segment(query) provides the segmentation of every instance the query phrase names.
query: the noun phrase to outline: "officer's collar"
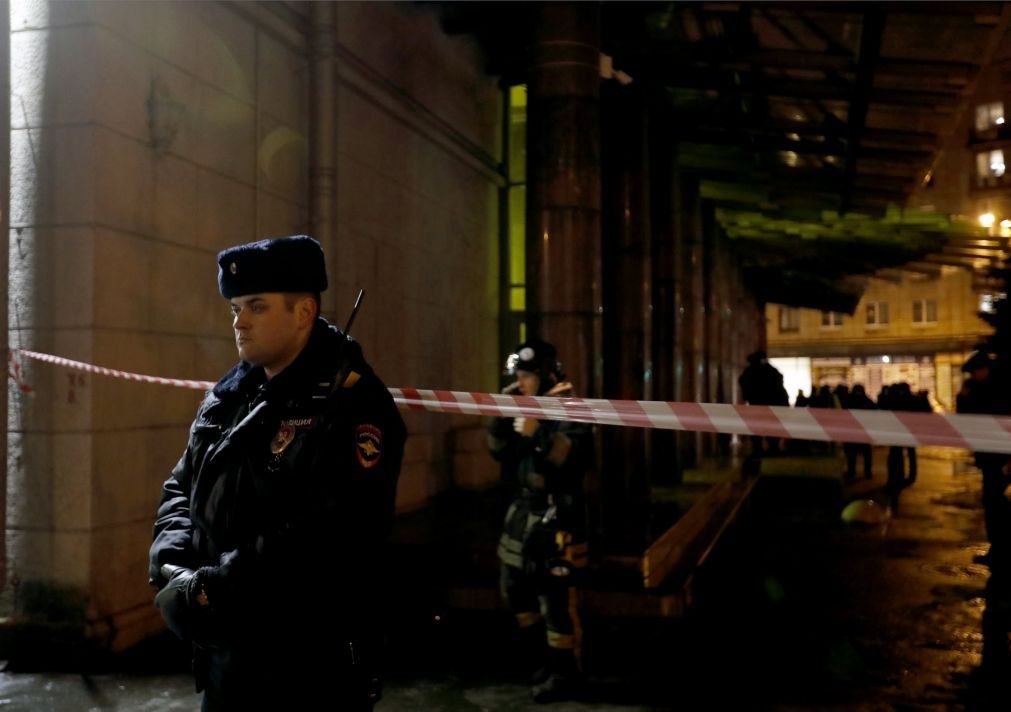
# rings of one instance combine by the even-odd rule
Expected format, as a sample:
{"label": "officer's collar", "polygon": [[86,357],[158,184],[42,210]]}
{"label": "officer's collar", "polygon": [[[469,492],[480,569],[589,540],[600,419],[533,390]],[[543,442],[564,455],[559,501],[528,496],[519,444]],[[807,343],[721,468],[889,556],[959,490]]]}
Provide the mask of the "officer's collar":
{"label": "officer's collar", "polygon": [[[219,397],[251,392],[266,385],[267,393],[293,393],[304,390],[309,391],[318,385],[317,381],[322,378],[332,378],[338,367],[339,345],[344,338],[342,333],[323,319],[318,317],[307,344],[291,364],[273,378],[268,381],[262,368],[240,360],[213,388],[214,394]],[[357,343],[350,340],[344,356],[354,361],[361,360],[361,350]]]}
{"label": "officer's collar", "polygon": [[219,398],[226,397],[257,388],[267,381],[263,368],[253,366],[245,361],[240,361],[223,376],[214,387],[212,391]]}

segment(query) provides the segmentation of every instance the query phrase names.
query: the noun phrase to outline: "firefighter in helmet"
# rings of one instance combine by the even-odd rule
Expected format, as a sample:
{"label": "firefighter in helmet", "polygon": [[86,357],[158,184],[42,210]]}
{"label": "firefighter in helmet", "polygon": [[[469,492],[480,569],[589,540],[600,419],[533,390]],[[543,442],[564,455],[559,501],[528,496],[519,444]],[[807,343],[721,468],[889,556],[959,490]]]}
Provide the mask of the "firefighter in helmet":
{"label": "firefighter in helmet", "polygon": [[[495,419],[487,432],[492,456],[502,464],[503,477],[515,490],[497,550],[501,565],[501,591],[516,618],[532,677],[532,696],[536,702],[547,703],[576,697],[582,684],[579,670],[580,630],[577,608],[577,578],[587,561],[583,480],[592,465],[593,450],[592,429],[586,424],[520,417]],[[506,374],[515,380],[502,391],[508,394],[530,396],[573,397],[573,385],[566,380],[554,346],[536,338],[520,343],[506,361]]]}

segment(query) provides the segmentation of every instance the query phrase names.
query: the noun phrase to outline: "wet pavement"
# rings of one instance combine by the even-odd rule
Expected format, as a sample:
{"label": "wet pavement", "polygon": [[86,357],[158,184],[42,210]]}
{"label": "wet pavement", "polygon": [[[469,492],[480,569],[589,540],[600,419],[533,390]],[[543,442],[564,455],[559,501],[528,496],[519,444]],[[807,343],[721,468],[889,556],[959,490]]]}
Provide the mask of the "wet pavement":
{"label": "wet pavement", "polygon": [[[993,686],[979,672],[983,641],[981,623],[989,571],[974,559],[985,550],[980,504],[980,477],[964,457],[953,457],[950,451],[921,452],[919,480],[901,494],[899,514],[878,525],[843,524],[839,515],[848,501],[883,497],[884,450],[875,454],[877,478],[844,487],[837,477],[762,477],[744,520],[726,539],[695,582],[695,606],[684,619],[663,621],[606,620],[587,622],[589,685],[587,702],[553,705],[557,711],[697,709],[841,710],[1011,710],[1003,686],[1011,686],[1011,676],[1002,675]],[[419,619],[406,623],[395,643],[392,671],[381,710],[532,710],[523,681],[523,665],[511,651],[508,615],[503,610],[480,613],[444,612],[438,623]],[[0,673],[0,711],[195,710],[200,706],[175,647],[166,642],[157,651],[126,658],[118,671],[92,675]]]}

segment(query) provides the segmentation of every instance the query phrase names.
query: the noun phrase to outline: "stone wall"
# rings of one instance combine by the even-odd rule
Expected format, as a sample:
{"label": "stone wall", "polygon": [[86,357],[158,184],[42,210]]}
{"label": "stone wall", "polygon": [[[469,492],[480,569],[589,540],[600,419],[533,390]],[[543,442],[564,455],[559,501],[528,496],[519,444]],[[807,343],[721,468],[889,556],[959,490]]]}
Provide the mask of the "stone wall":
{"label": "stone wall", "polygon": [[[12,106],[12,167],[9,313],[11,344],[130,371],[214,380],[235,360],[227,307],[216,291],[214,254],[228,244],[308,230],[311,77],[308,9],[296,4],[133,2],[11,2]],[[326,249],[335,268],[324,311],[343,318],[359,285],[369,292],[354,333],[389,385],[474,389],[492,387],[497,360],[497,188],[494,170],[500,110],[498,92],[469,42],[444,36],[431,16],[408,5],[342,3],[338,7],[337,167],[337,229]],[[160,627],[146,580],[147,551],[160,485],[181,453],[200,393],[74,374],[54,367],[23,362],[23,390],[12,385],[8,424],[8,601],[42,584],[84,594],[90,633],[113,648],[124,648]],[[453,477],[454,442],[466,443],[475,421],[435,415],[409,417],[411,433],[399,508],[419,507]],[[484,479],[467,471],[460,480],[479,486]],[[479,459],[458,463],[480,469]]]}
{"label": "stone wall", "polygon": [[[500,91],[483,72],[482,60],[469,40],[449,40],[440,33],[436,18],[428,9],[383,3],[337,3],[337,31],[340,86],[337,99],[337,230],[340,240],[336,257],[337,314],[347,313],[359,285],[368,293],[354,332],[388,385],[461,390],[495,390],[501,361],[498,345],[498,173],[502,108]],[[452,478],[467,486],[481,486],[497,477],[497,470],[483,452],[475,458],[473,434],[453,434],[480,425],[473,417],[404,413],[410,433],[398,493],[399,510],[418,508]]]}

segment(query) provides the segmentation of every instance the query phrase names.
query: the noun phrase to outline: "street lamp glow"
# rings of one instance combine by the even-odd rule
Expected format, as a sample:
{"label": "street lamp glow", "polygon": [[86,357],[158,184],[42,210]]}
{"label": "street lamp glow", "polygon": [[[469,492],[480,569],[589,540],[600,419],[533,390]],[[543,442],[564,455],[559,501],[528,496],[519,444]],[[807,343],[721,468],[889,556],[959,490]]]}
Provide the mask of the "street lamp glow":
{"label": "street lamp glow", "polygon": [[995,216],[991,213],[985,213],[980,215],[978,219],[981,226],[985,228],[990,228],[994,225],[995,221]]}
{"label": "street lamp glow", "polygon": [[1003,116],[995,118],[995,124],[999,126],[999,125],[1003,125],[1005,122],[1005,120]]}
{"label": "street lamp glow", "polygon": [[1006,229],[1011,229],[1011,219],[1005,219],[1000,222],[1000,227]]}

